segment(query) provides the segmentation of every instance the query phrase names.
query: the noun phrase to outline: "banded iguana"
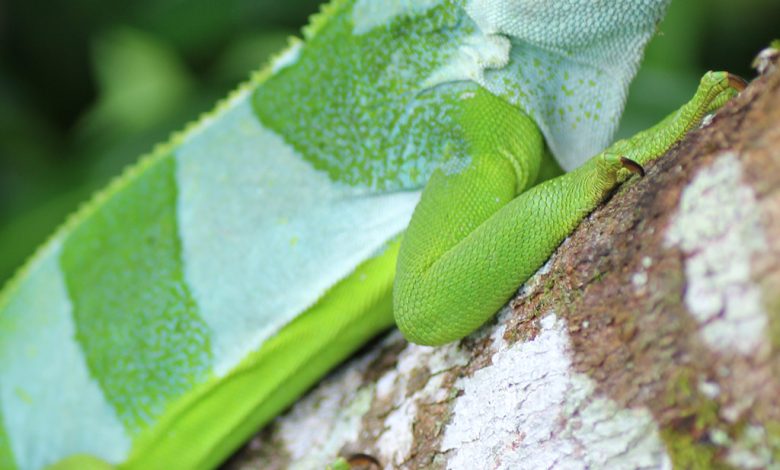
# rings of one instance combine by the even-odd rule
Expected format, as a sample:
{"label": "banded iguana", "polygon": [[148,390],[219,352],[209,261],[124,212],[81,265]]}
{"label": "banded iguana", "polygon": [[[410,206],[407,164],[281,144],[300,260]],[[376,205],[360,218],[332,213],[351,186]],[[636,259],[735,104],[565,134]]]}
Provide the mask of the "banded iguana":
{"label": "banded iguana", "polygon": [[629,173],[662,154],[705,115],[731,98],[740,84],[727,73],[708,73],[691,101],[654,128],[604,150],[617,124],[630,80],[669,0],[543,2],[534,0],[333,0],[284,52],[208,114],[141,160],[69,218],[0,293],[0,467],[9,469],[70,468],[211,468],[370,337],[396,323],[410,341],[433,345],[461,339],[489,319],[587,214]]}

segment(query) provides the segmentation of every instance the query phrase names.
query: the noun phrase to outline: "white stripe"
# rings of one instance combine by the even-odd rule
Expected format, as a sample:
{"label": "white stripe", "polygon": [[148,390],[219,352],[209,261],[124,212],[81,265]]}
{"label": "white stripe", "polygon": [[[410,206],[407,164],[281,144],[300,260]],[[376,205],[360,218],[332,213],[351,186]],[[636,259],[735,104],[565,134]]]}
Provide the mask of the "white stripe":
{"label": "white stripe", "polygon": [[113,408],[109,405],[97,383],[90,375],[83,354],[75,338],[75,328],[71,314],[72,309],[59,265],[60,244],[55,242],[30,270],[28,277],[0,317],[0,402],[11,447],[20,469],[39,469],[75,453],[85,453],[97,456],[115,464],[122,461],[128,453],[131,443]]}
{"label": "white stripe", "polygon": [[389,24],[394,18],[404,15],[418,15],[442,3],[442,0],[358,0],[353,8],[353,22],[354,26],[353,33],[356,35],[364,34],[379,26],[383,26]]}
{"label": "white stripe", "polygon": [[331,182],[325,173],[315,170],[277,135],[260,124],[247,99],[221,115],[213,125],[188,139],[177,151],[177,177],[179,188],[178,216],[186,278],[204,319],[214,332],[211,342],[217,374],[224,374],[252,350],[311,305],[332,285],[352,272],[357,265],[375,253],[391,238],[404,229],[419,198],[419,192],[373,195]]}
{"label": "white stripe", "polygon": [[459,53],[426,81],[428,86],[459,80],[473,80],[492,92],[523,108],[537,123],[553,153],[565,170],[570,171],[603,149],[610,141],[619,121],[630,81],[637,70],[644,46],[655,31],[669,0],[638,0],[631,2],[617,2],[586,0],[569,0],[565,2],[530,0],[467,0],[463,8],[474,24],[476,32],[461,44]]}

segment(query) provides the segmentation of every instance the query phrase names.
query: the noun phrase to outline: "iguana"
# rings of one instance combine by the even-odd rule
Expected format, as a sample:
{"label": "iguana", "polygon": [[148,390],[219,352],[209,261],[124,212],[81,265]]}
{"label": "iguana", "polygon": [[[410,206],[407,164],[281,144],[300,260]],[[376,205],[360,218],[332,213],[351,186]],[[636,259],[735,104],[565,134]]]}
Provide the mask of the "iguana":
{"label": "iguana", "polygon": [[669,0],[566,1],[500,0],[332,0],[279,56],[209,113],[145,157],[72,215],[6,286],[0,296],[0,467],[5,469],[76,468],[211,468],[368,339],[396,323],[408,340],[432,346],[463,338],[489,319],[591,210],[620,182],[658,156],[737,92],[741,82],[727,73],[706,73],[694,98],[655,127],[602,151],[617,125],[630,80]]}

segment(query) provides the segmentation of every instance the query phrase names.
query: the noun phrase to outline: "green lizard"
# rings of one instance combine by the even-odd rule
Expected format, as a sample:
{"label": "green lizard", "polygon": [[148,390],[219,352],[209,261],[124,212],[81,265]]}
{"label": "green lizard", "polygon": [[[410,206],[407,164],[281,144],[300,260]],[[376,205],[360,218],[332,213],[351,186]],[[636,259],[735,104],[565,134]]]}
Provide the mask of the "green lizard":
{"label": "green lizard", "polygon": [[0,468],[211,468],[369,338],[396,323],[410,341],[434,345],[463,338],[490,318],[616,184],[664,152],[702,119],[734,95],[741,84],[727,73],[707,73],[693,99],[654,128],[602,151],[617,125],[627,89],[645,45],[663,14],[669,0],[538,2],[530,0],[333,0],[283,53],[207,115],[143,159],[73,215],[0,293]]}

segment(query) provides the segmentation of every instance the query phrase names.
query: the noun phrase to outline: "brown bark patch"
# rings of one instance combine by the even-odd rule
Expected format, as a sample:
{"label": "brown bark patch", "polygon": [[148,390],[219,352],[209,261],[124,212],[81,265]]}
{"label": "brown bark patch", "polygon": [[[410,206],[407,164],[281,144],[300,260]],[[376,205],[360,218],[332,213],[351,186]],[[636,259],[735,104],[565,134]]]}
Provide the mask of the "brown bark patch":
{"label": "brown bark patch", "polygon": [[[718,429],[737,440],[747,424],[780,423],[780,361],[778,357],[780,334],[780,72],[755,80],[742,94],[727,104],[707,127],[693,132],[648,168],[647,177],[630,179],[606,204],[587,217],[555,256],[550,271],[541,282],[548,290],[531,294],[527,300],[514,303],[516,332],[511,333],[521,339],[535,336],[533,324],[542,302],[568,321],[574,368],[596,380],[598,392],[627,407],[648,407],[661,426],[692,437],[692,445],[704,446],[712,459],[725,456],[723,449],[710,442],[710,430]],[[700,169],[710,165],[724,150],[735,153],[742,165],[744,183],[754,189],[769,247],[768,252],[753,263],[753,277],[762,290],[774,347],[749,355],[729,354],[704,344],[699,334],[700,326],[683,301],[686,288],[685,254],[664,244],[664,234],[677,210],[682,192]]]}

